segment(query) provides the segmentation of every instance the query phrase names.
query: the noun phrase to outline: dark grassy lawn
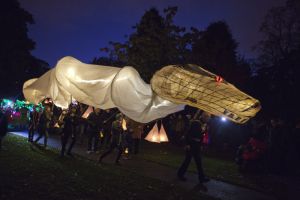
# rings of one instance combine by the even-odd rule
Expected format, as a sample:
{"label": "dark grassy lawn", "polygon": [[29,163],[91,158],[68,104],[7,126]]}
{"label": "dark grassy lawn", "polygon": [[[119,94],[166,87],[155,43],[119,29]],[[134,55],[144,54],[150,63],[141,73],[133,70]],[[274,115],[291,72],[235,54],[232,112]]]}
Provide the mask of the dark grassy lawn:
{"label": "dark grassy lawn", "polygon": [[[212,178],[233,184],[238,185],[252,189],[269,194],[278,194],[279,196],[286,193],[286,184],[281,181],[275,180],[267,174],[262,173],[242,174],[238,171],[238,166],[234,162],[228,155],[220,155],[224,152],[211,152],[207,153],[203,153],[203,167],[206,175]],[[181,164],[184,158],[184,152],[183,148],[179,148],[174,146],[169,143],[154,144],[147,142],[142,142],[142,148],[140,158],[148,160],[155,162],[174,168],[178,168]],[[194,164],[193,160],[189,168],[189,171],[197,173],[195,162]]]}
{"label": "dark grassy lawn", "polygon": [[40,149],[35,146],[31,146],[27,143],[25,138],[9,135],[4,140],[4,151],[0,151],[0,200],[11,199],[41,199],[45,200],[62,199],[154,199],[204,199],[212,199],[212,198],[183,189],[172,184],[149,178],[117,166],[111,165],[98,166],[95,163],[79,157],[66,159],[59,159],[57,150],[44,150]]}

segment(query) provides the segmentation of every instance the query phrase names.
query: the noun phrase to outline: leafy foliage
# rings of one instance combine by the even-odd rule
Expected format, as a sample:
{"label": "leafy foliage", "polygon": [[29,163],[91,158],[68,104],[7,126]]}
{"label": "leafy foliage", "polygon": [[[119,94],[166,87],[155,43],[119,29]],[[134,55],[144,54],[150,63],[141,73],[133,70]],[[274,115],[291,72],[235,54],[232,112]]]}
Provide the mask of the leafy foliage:
{"label": "leafy foliage", "polygon": [[1,95],[17,95],[21,91],[24,81],[35,76],[39,75],[44,72],[47,65],[44,61],[37,59],[31,55],[30,51],[35,48],[35,43],[27,36],[28,30],[27,24],[33,24],[34,22],[32,15],[28,12],[20,7],[20,5],[17,0],[3,0],[0,4],[0,24],[1,28],[0,37],[0,85]]}
{"label": "leafy foliage", "polygon": [[300,87],[300,80],[299,82],[300,70],[299,66],[300,60],[300,5],[299,1],[293,0],[288,0],[285,6],[275,7],[268,12],[262,25],[260,30],[264,35],[264,39],[258,44],[258,48],[260,51],[260,56],[257,62],[258,69],[258,75],[254,80],[257,92],[265,105],[265,109],[272,114],[281,113],[281,117],[288,118],[295,117],[300,108],[299,103],[300,99],[298,94]]}

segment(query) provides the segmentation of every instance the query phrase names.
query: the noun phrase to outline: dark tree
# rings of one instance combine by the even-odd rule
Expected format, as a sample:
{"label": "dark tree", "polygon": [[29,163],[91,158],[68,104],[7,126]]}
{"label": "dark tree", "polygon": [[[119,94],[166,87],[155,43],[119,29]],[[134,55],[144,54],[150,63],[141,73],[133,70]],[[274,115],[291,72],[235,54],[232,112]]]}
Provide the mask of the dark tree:
{"label": "dark tree", "polygon": [[192,43],[191,62],[200,65],[213,72],[222,76],[229,81],[237,82],[235,80],[237,73],[236,74],[237,60],[236,52],[237,46],[237,42],[233,38],[228,26],[224,21],[218,21],[220,22],[215,22],[209,25],[205,31],[199,31],[193,27],[192,32]]}
{"label": "dark tree", "polygon": [[164,10],[164,16],[160,15],[157,9],[153,8],[145,12],[140,21],[137,25],[133,27],[135,31],[130,35],[125,43],[114,42],[110,42],[111,49],[103,48],[100,51],[108,52],[110,61],[117,66],[131,65],[135,67],[139,72],[144,80],[149,81],[155,72],[166,65],[175,64],[182,64],[193,63],[202,66],[211,71],[220,75],[239,86],[244,84],[248,81],[250,74],[248,63],[243,59],[237,56],[236,50],[237,44],[232,35],[227,24],[221,21],[210,24],[205,31],[200,31],[195,28],[191,28],[191,32],[186,32],[185,28],[175,25],[173,20],[177,12],[177,7],[170,7]]}
{"label": "dark tree", "polygon": [[0,4],[0,24],[1,28],[0,35],[0,86],[1,96],[20,95],[22,90],[23,83],[28,79],[38,75],[44,71],[44,66],[47,65],[44,61],[39,60],[35,58],[31,55],[30,51],[34,49],[35,44],[27,35],[28,31],[27,24],[33,24],[34,22],[33,18],[31,14],[25,10],[21,8],[19,2],[16,0],[3,0]]}
{"label": "dark tree", "polygon": [[165,17],[161,16],[158,11],[154,8],[147,11],[142,17],[139,23],[134,27],[136,31],[129,37],[128,59],[128,63],[132,65],[138,69],[141,73],[142,77],[147,81],[149,81],[155,71],[166,65],[171,64],[175,64],[179,62],[180,58],[179,54],[182,49],[182,43],[179,43],[180,39],[180,35],[184,30],[184,29],[174,25],[173,19],[177,11],[177,7],[171,7],[164,10]]}
{"label": "dark tree", "polygon": [[182,36],[185,30],[184,28],[174,25],[173,19],[177,12],[177,7],[170,7],[164,10],[164,16],[161,16],[157,9],[153,8],[145,12],[140,21],[140,22],[133,27],[134,31],[130,36],[129,34],[128,39],[125,43],[115,42],[110,42],[110,49],[102,48],[101,51],[108,51],[109,55],[108,58],[116,66],[120,66],[129,65],[134,67],[138,70],[142,77],[148,83],[155,71],[166,65],[171,64],[183,63],[185,58],[183,53],[186,53],[187,38]]}
{"label": "dark tree", "polygon": [[296,0],[288,0],[285,6],[275,7],[268,12],[262,25],[260,30],[264,35],[264,39],[259,43],[258,48],[260,50],[260,54],[257,65],[259,69],[257,78],[255,76],[255,83],[264,105],[268,112],[280,113],[286,118],[298,115],[300,98],[299,99],[300,83],[299,77],[300,75],[300,65],[299,67],[300,59],[300,2]]}

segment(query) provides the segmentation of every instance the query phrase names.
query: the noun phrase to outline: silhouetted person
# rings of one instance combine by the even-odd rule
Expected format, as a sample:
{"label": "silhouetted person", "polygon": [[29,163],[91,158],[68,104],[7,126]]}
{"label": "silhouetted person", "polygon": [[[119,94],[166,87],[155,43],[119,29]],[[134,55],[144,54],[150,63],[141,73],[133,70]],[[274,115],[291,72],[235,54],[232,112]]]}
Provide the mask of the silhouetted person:
{"label": "silhouetted person", "polygon": [[53,113],[52,114],[51,108],[50,106],[46,106],[40,118],[39,123],[39,135],[34,142],[35,143],[37,143],[43,136],[44,138],[44,146],[46,149],[47,145],[47,141],[49,136],[49,133],[50,125]]}
{"label": "silhouetted person", "polygon": [[174,130],[175,138],[175,142],[177,145],[180,144],[180,140],[184,133],[185,127],[186,129],[185,122],[185,121],[182,115],[183,114],[178,114],[173,123],[174,123]]}
{"label": "silhouetted person", "polygon": [[8,122],[6,114],[1,111],[0,112],[0,151],[2,148],[2,140],[6,134],[7,132]]}
{"label": "silhouetted person", "polygon": [[28,140],[29,142],[33,142],[34,134],[36,130],[37,132],[37,129],[39,121],[39,113],[36,109],[38,108],[35,106],[33,107],[33,111],[31,112],[30,113],[29,127],[28,134]]}
{"label": "silhouetted person", "polygon": [[139,146],[143,131],[144,126],[143,124],[130,119],[126,120],[127,124],[128,131],[131,135],[132,139],[132,145],[130,149],[132,150],[134,154],[138,154],[139,150]]}
{"label": "silhouetted person", "polygon": [[[87,122],[86,118],[81,118],[83,117],[79,118],[77,129],[79,141],[80,144],[83,144],[85,134],[87,126]],[[88,106],[84,106],[83,104],[79,103],[78,115],[81,116],[83,115],[86,109],[88,109]]]}
{"label": "silhouetted person", "polygon": [[106,148],[109,144],[110,145],[111,136],[111,132],[112,124],[114,120],[115,116],[114,118],[115,113],[113,113],[111,109],[108,109],[106,110],[102,113],[104,121],[103,122],[103,128],[104,140],[104,144]]}
{"label": "silhouetted person", "polygon": [[103,158],[104,158],[108,155],[116,148],[118,149],[118,152],[117,157],[115,161],[116,164],[120,164],[119,161],[120,158],[123,151],[122,136],[123,132],[122,125],[122,116],[121,114],[117,114],[116,116],[116,120],[112,123],[112,128],[111,132],[112,134],[111,139],[111,143],[109,149],[101,155],[98,162],[102,162]]}
{"label": "silhouetted person", "polygon": [[67,155],[71,156],[72,155],[71,152],[74,145],[76,141],[76,127],[78,123],[78,117],[76,114],[76,108],[71,108],[69,112],[70,113],[67,113],[63,120],[63,128],[61,137],[62,147],[61,151],[60,156],[63,157],[65,153],[65,151],[69,137],[71,136],[72,141],[68,148],[67,153]]}
{"label": "silhouetted person", "polygon": [[184,176],[192,159],[193,157],[197,167],[199,183],[202,183],[210,181],[209,180],[204,174],[202,166],[201,150],[202,136],[206,131],[207,129],[207,124],[210,118],[210,114],[203,112],[200,120],[192,120],[189,128],[186,134],[186,145],[185,150],[186,148],[185,158],[177,173],[178,178],[182,181],[186,181],[186,179]]}
{"label": "silhouetted person", "polygon": [[272,118],[270,122],[271,122],[271,126],[269,129],[269,161],[268,163],[270,168],[272,172],[279,174],[283,173],[284,171],[284,164],[286,153],[287,144],[286,143],[286,138],[285,134],[286,130],[284,126],[284,124],[282,120],[278,118]]}
{"label": "silhouetted person", "polygon": [[288,151],[286,161],[287,172],[288,172],[290,176],[299,176],[300,174],[300,118],[297,118],[293,124],[292,125],[291,130],[289,134],[288,143]]}
{"label": "silhouetted person", "polygon": [[100,137],[99,136],[102,126],[103,120],[101,114],[101,109],[99,108],[95,108],[93,112],[90,113],[87,119],[88,125],[88,142],[87,153],[96,152],[98,151],[98,145]]}

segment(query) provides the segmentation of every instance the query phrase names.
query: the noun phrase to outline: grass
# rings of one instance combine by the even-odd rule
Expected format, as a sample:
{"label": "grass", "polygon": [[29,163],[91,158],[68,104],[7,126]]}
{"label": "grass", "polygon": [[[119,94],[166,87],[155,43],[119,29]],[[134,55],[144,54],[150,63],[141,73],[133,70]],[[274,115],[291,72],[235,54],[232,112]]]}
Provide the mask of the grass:
{"label": "grass", "polygon": [[[233,160],[228,155],[220,157],[217,152],[210,152],[208,153],[204,153],[203,158],[203,166],[205,174],[210,177],[219,180],[233,184],[252,189],[265,193],[280,196],[285,193],[286,184],[281,181],[275,180],[266,174],[242,174],[238,171],[238,167]],[[178,168],[181,164],[184,158],[184,152],[183,148],[175,147],[168,143],[163,144],[154,144],[147,142],[142,143],[141,153],[140,157],[144,159],[174,168]],[[192,161],[188,171],[196,173],[197,171],[195,163]]]}
{"label": "grass", "polygon": [[206,200],[211,198],[200,193],[192,193],[178,186],[140,175],[132,171],[126,170],[121,167],[104,165],[98,166],[95,163],[79,157],[75,159],[59,159],[57,150],[52,149],[48,150],[44,150],[28,144],[25,138],[9,135],[4,140],[4,151],[0,151],[0,200],[11,199],[41,199],[45,200],[60,199],[167,199],[201,199]]}

